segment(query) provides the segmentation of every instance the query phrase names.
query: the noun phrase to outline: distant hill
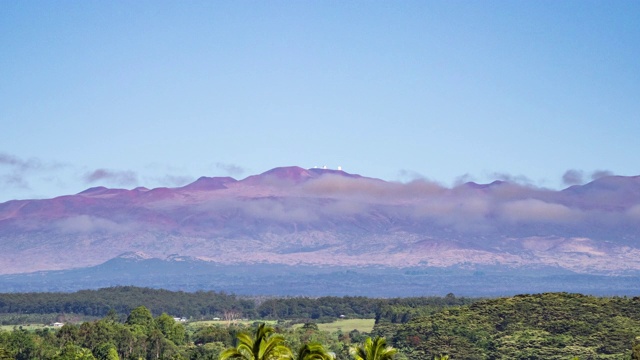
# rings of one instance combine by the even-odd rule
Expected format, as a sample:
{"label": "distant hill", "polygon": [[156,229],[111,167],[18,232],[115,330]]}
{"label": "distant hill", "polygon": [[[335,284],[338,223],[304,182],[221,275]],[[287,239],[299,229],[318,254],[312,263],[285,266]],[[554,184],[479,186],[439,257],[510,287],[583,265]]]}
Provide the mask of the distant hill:
{"label": "distant hill", "polygon": [[[473,272],[488,267],[501,269],[507,273],[516,269],[555,269],[559,272],[598,276],[636,276],[640,269],[640,177],[610,176],[559,191],[537,188],[501,181],[485,184],[467,183],[451,188],[420,180],[407,183],[394,183],[335,170],[282,167],[243,179],[203,177],[191,184],[176,188],[156,188],[114,189],[95,187],[76,194],[41,200],[14,200],[0,204],[0,273],[9,276],[40,271],[69,270],[114,265],[123,260],[121,254],[138,253],[165,266],[172,259],[171,271],[179,275],[178,258],[206,273],[217,266],[243,268],[263,266],[304,267],[312,269],[358,269],[387,268],[400,273],[405,269],[460,269]],[[122,265],[122,273],[104,280],[118,283],[122,279],[141,277]]]}
{"label": "distant hill", "polygon": [[569,359],[576,357],[583,359],[631,359],[632,345],[640,346],[640,298],[602,298],[566,293],[546,293],[533,295],[526,295],[482,301],[457,308],[448,308],[434,314],[413,320],[405,324],[377,324],[374,331],[385,336],[410,360],[432,359],[435,355],[447,354],[453,359]]}

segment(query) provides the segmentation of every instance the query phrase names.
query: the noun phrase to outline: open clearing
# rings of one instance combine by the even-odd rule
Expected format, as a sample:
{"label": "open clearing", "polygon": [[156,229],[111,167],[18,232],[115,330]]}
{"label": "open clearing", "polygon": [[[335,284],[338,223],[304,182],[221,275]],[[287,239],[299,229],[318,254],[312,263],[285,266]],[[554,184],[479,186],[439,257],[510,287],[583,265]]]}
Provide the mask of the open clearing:
{"label": "open clearing", "polygon": [[[343,333],[352,331],[353,330],[358,330],[359,332],[363,332],[370,333],[373,329],[375,323],[375,319],[340,319],[330,323],[318,323],[317,325],[319,330],[330,332],[330,333],[339,330],[343,332]],[[303,326],[303,324],[297,324],[293,327],[299,327]]]}
{"label": "open clearing", "polygon": [[0,331],[13,331],[14,327],[16,329],[21,328],[28,331],[33,331],[39,329],[49,328],[53,330],[57,329],[52,326],[47,325],[43,324],[30,324],[26,325],[0,325]]}
{"label": "open clearing", "polygon": [[324,331],[333,332],[339,330],[343,332],[349,332],[353,330],[358,330],[359,332],[363,332],[370,333],[373,329],[375,323],[375,319],[341,319],[330,323],[317,324],[319,329]]}
{"label": "open clearing", "polygon": [[[372,331],[375,323],[375,319],[339,319],[330,323],[318,323],[317,325],[319,330],[330,332],[330,333],[339,330],[343,332],[348,332],[355,330],[368,333]],[[221,325],[225,326],[229,325],[229,322],[222,320],[218,321],[211,320],[213,321],[197,321],[189,322],[188,326],[192,328],[200,328],[212,325]],[[274,320],[244,320],[242,321],[236,321],[237,324],[250,325],[257,322],[261,324],[263,322],[274,327],[278,322]],[[297,328],[303,326],[303,324],[297,324],[292,327]]]}
{"label": "open clearing", "polygon": [[225,320],[208,320],[206,321],[194,321],[188,322],[188,326],[195,328],[200,328],[213,325],[222,325],[227,326],[231,324],[229,323],[237,324],[250,325],[256,322],[262,323],[263,322],[269,325],[274,326],[278,323],[274,320],[242,320],[234,321],[230,322]]}

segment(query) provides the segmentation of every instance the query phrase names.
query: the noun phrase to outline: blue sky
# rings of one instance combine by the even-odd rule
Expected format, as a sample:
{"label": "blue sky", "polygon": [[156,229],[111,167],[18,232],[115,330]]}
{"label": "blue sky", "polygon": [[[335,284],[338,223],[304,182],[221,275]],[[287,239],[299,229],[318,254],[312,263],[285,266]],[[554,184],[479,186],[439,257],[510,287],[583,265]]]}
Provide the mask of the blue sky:
{"label": "blue sky", "polygon": [[325,166],[392,181],[407,181],[420,176],[450,187],[458,181],[488,182],[501,177],[553,189],[590,180],[594,172],[637,176],[640,150],[640,1],[351,1],[3,1],[0,10],[0,201],[77,193],[90,186],[133,187],[180,186],[201,176],[232,176],[238,179],[279,166]]}

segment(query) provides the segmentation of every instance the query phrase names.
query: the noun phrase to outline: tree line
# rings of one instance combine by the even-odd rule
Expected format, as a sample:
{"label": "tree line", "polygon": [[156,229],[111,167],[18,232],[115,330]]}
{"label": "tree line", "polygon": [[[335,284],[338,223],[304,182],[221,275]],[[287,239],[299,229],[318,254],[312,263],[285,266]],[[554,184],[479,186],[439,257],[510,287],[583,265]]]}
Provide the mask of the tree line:
{"label": "tree line", "polygon": [[65,313],[101,317],[113,310],[120,314],[127,314],[133,309],[143,304],[155,315],[159,315],[164,312],[172,315],[197,318],[201,317],[221,315],[225,311],[234,311],[243,313],[250,317],[255,314],[256,305],[255,301],[222,292],[206,291],[198,291],[193,293],[127,286],[120,286],[95,290],[83,290],[72,293],[0,293],[0,313],[25,314],[46,314]]}
{"label": "tree line", "polygon": [[124,322],[120,322],[116,313],[112,311],[102,319],[78,324],[66,324],[56,331],[46,327],[32,332],[17,327],[12,331],[0,331],[0,360],[102,360],[139,359],[210,360],[242,359],[255,360],[389,360],[398,351],[387,345],[384,339],[377,337],[373,339],[352,331],[351,337],[340,332],[332,334],[321,331],[312,322],[300,327],[275,328],[262,323],[250,325],[210,325],[195,329],[188,328],[165,313],[154,318],[148,308],[141,306],[132,310]]}
{"label": "tree line", "polygon": [[640,359],[640,297],[597,297],[564,293],[547,293],[531,295],[520,295],[512,297],[478,301],[470,305],[446,308],[427,316],[416,318],[403,324],[377,323],[373,334],[384,336],[408,358],[414,360],[431,359],[440,354],[447,354],[453,359],[571,359],[575,357],[582,359]]}
{"label": "tree line", "polygon": [[418,310],[413,314],[426,313],[403,323],[381,316],[370,335],[357,331],[328,333],[320,330],[313,321],[292,327],[292,321],[274,321],[273,329],[259,322],[251,325],[233,324],[226,326],[214,324],[195,327],[178,322],[165,313],[155,316],[144,306],[135,307],[124,319],[113,309],[104,318],[79,324],[66,324],[58,330],[47,328],[31,332],[17,327],[12,331],[0,331],[0,360],[9,359],[190,359],[256,359],[255,354],[264,354],[274,347],[274,358],[302,359],[301,354],[317,360],[327,360],[326,356],[336,360],[370,360],[369,353],[384,340],[383,349],[396,349],[388,354],[395,360],[458,359],[640,359],[640,298],[614,297],[606,298],[564,293],[546,293],[476,301],[470,304],[446,306],[447,301],[457,301],[453,295],[442,301],[442,309],[432,312],[434,304],[420,305],[422,300],[412,299],[396,304],[400,313],[405,306]]}
{"label": "tree line", "polygon": [[448,306],[469,304],[478,299],[456,297],[452,294],[442,297],[424,297],[383,299],[360,297],[330,297],[254,298],[240,297],[222,292],[205,291],[191,292],[172,291],[128,286],[120,286],[95,290],[84,290],[73,293],[0,293],[0,323],[6,325],[33,322],[42,322],[46,317],[34,315],[53,314],[76,314],[85,316],[102,317],[112,310],[121,315],[125,315],[138,306],[143,305],[149,309],[155,317],[165,312],[174,316],[196,319],[219,317],[278,319],[297,319],[301,322],[311,319],[315,322],[331,321],[340,316],[352,318],[375,318],[380,322],[406,322],[413,318],[430,314]]}

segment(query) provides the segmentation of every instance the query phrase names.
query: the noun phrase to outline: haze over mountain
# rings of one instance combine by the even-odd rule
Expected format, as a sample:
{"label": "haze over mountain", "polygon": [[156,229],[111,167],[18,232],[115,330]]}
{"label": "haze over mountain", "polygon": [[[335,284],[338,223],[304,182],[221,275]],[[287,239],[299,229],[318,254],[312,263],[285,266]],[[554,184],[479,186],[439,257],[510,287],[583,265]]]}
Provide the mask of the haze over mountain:
{"label": "haze over mountain", "polygon": [[380,266],[394,268],[459,266],[469,268],[488,265],[511,268],[552,267],[587,274],[622,274],[640,270],[640,177],[609,176],[559,191],[537,188],[501,181],[485,184],[467,183],[451,188],[421,180],[405,183],[393,183],[336,170],[281,167],[243,179],[203,177],[188,185],[176,188],[154,188],[114,189],[94,187],[77,194],[42,200],[15,200],[0,204],[0,274],[14,274],[46,270],[59,270],[95,266],[127,252],[150,258],[192,259],[221,264],[271,264],[317,266]]}

